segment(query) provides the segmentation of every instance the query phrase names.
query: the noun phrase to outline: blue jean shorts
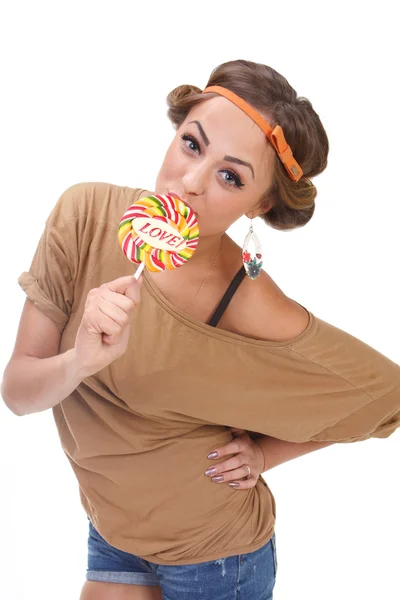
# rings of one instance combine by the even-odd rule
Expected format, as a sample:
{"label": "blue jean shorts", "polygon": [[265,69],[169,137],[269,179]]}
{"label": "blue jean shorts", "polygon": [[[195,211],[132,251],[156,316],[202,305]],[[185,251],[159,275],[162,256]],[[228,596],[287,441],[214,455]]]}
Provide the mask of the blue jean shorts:
{"label": "blue jean shorts", "polygon": [[256,551],[196,564],[174,565],[161,565],[147,561],[137,556],[118,549],[108,544],[89,521],[88,556],[87,580],[91,581],[156,586],[161,586],[163,600],[230,600],[235,597],[256,600],[272,600],[277,570],[277,561],[275,533],[269,541]]}

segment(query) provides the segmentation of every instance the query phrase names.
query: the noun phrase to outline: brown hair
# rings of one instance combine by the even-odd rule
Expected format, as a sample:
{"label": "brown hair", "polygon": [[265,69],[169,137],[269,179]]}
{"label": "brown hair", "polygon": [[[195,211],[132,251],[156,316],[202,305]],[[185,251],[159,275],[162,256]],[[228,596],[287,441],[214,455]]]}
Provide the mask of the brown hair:
{"label": "brown hair", "polygon": [[[282,75],[269,66],[245,60],[236,60],[223,63],[213,70],[206,86],[219,85],[232,91],[255,108],[265,117],[272,128],[279,124],[282,128],[287,142],[291,147],[294,157],[303,170],[303,175],[298,182],[291,180],[284,166],[275,152],[275,169],[273,183],[260,200],[263,204],[272,200],[272,208],[262,215],[263,220],[274,229],[289,230],[304,226],[311,218],[315,209],[316,188],[310,179],[323,172],[326,168],[329,148],[328,137],[319,117],[309,100],[304,97],[298,97],[296,92]],[[199,103],[218,95],[210,93],[205,96],[200,88],[189,85],[181,85],[172,90],[167,96],[168,116],[175,128],[179,127],[186,118],[191,108]]]}

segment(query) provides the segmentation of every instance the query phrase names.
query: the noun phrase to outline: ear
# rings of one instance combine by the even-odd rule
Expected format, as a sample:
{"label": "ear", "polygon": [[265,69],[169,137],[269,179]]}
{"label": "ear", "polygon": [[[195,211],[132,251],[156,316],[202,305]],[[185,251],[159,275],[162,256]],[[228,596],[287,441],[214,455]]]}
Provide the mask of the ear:
{"label": "ear", "polygon": [[272,200],[268,200],[270,201],[264,201],[264,202],[261,206],[246,213],[245,214],[249,219],[253,218],[253,219],[258,216],[260,216],[266,213],[271,209],[273,205]]}

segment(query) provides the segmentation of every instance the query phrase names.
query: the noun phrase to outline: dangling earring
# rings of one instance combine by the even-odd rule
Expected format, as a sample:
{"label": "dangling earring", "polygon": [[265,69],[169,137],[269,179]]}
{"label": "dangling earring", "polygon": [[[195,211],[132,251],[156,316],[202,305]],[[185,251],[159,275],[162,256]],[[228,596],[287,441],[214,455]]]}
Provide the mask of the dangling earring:
{"label": "dangling earring", "polygon": [[[251,218],[250,229],[244,240],[242,258],[246,272],[250,279],[254,280],[259,276],[263,262],[262,261],[262,251],[260,242],[257,236],[253,230],[253,218]],[[254,251],[250,252],[250,247],[251,243],[254,247]]]}

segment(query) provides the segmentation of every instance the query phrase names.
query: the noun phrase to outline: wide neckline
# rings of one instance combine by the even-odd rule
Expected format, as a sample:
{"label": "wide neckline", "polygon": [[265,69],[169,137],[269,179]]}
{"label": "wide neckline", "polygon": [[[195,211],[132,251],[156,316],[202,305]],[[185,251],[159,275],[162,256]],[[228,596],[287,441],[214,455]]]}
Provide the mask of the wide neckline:
{"label": "wide neckline", "polygon": [[309,317],[309,322],[304,331],[294,338],[282,342],[276,341],[258,340],[225,330],[214,327],[196,319],[175,306],[163,295],[161,291],[144,269],[143,274],[143,279],[146,290],[147,290],[159,306],[177,320],[191,329],[195,330],[205,335],[225,342],[246,345],[262,347],[282,347],[291,346],[301,340],[309,334],[315,325],[315,316],[307,308],[295,301],[300,306],[305,309]]}
{"label": "wide neckline", "polygon": [[[175,319],[190,329],[194,330],[204,335],[224,342],[242,345],[271,348],[272,347],[289,347],[302,340],[313,330],[316,323],[316,318],[308,309],[294,300],[294,301],[306,311],[309,317],[309,322],[304,331],[297,336],[289,340],[281,342],[275,341],[258,340],[225,330],[219,329],[192,317],[176,307],[163,295],[161,291],[151,278],[147,274],[146,268],[143,272],[143,277],[145,288],[153,298],[160,308],[169,314]],[[140,188],[125,188],[133,191],[133,197],[135,200],[140,198],[141,194],[145,192],[152,194],[148,190]]]}

